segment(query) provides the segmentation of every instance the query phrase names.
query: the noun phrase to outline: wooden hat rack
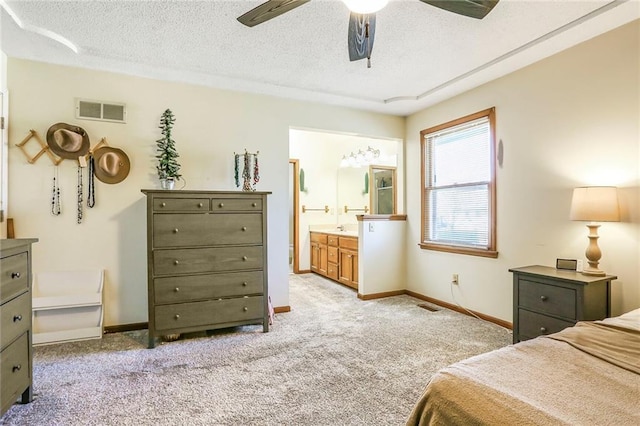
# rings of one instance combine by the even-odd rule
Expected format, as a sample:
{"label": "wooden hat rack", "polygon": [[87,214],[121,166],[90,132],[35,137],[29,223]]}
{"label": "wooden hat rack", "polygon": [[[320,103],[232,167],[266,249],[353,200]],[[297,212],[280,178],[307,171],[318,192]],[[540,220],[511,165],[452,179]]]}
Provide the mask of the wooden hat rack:
{"label": "wooden hat rack", "polygon": [[[46,153],[54,165],[57,165],[64,160],[56,156],[44,142],[40,136],[35,130],[31,129],[28,134],[20,143],[16,144],[24,154],[27,158],[28,163],[33,164],[44,154]],[[40,149],[32,158],[25,148],[25,146],[31,139],[35,139],[40,145]]]}
{"label": "wooden hat rack", "polygon": [[[20,143],[16,144],[27,158],[28,163],[33,164],[44,154],[48,154],[47,155],[55,166],[59,165],[64,159],[57,156],[51,151],[49,147],[42,139],[38,132],[32,129],[31,129],[28,134]],[[78,161],[82,167],[86,167],[87,163],[87,159],[89,155],[93,154],[94,151],[103,146],[109,146],[105,137],[103,137],[100,142],[90,149],[88,154],[84,156],[78,157]],[[34,139],[40,144],[40,150],[35,155],[31,156],[24,146],[32,139]]]}

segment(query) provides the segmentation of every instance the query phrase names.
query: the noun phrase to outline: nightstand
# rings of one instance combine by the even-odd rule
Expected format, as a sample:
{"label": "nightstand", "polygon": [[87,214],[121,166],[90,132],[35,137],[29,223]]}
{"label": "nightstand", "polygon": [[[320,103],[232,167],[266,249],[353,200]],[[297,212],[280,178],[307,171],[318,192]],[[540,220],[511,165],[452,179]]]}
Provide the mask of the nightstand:
{"label": "nightstand", "polygon": [[611,282],[616,276],[609,275],[597,277],[584,275],[574,271],[560,270],[550,267],[536,265],[509,269],[513,274],[513,339],[514,343],[557,332],[574,325],[579,321],[600,320],[610,316]]}

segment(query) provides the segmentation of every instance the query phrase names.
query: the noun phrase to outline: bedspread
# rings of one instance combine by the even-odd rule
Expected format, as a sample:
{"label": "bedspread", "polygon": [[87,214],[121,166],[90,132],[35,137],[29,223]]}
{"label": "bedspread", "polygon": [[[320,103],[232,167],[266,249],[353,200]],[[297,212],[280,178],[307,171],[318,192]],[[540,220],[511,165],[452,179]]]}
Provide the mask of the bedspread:
{"label": "bedspread", "polygon": [[640,309],[622,316],[592,323],[582,323],[556,334],[526,341],[456,363],[439,371],[430,381],[408,420],[407,425],[480,425],[484,424],[553,425],[563,424],[582,425],[640,425]]}

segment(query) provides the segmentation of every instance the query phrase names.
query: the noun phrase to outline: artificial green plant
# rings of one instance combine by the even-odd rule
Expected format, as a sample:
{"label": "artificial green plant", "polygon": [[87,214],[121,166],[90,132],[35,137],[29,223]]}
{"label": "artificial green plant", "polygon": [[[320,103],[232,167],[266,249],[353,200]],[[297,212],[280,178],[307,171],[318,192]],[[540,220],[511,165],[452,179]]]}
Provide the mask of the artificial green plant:
{"label": "artificial green plant", "polygon": [[175,146],[175,142],[172,138],[171,132],[175,121],[175,117],[170,109],[166,109],[161,116],[159,127],[163,136],[156,141],[158,155],[155,156],[158,160],[157,170],[159,179],[169,179],[180,180],[181,176],[179,172],[181,166],[177,160],[179,156]]}

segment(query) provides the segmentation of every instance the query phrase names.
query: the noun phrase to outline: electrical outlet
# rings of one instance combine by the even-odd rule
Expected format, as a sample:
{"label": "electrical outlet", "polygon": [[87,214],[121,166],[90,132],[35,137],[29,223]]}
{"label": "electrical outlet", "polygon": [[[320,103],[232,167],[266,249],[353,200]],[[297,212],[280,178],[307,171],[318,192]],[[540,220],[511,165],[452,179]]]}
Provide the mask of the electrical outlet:
{"label": "electrical outlet", "polygon": [[369,223],[369,232],[374,232],[374,223]]}
{"label": "electrical outlet", "polygon": [[576,269],[577,272],[582,272],[583,270],[583,260],[577,260]]}
{"label": "electrical outlet", "polygon": [[451,282],[456,285],[460,284],[459,283],[459,277],[457,273],[454,273],[452,276],[452,280]]}

